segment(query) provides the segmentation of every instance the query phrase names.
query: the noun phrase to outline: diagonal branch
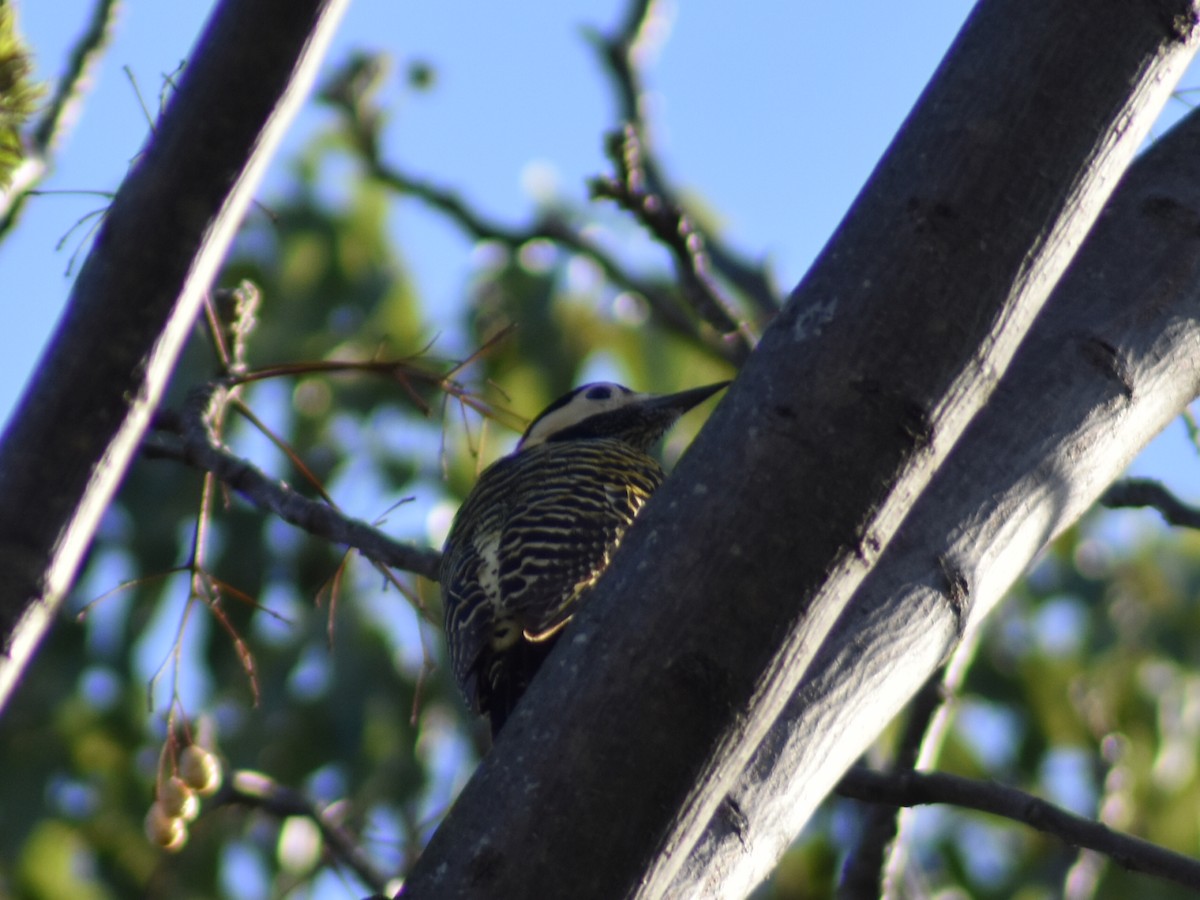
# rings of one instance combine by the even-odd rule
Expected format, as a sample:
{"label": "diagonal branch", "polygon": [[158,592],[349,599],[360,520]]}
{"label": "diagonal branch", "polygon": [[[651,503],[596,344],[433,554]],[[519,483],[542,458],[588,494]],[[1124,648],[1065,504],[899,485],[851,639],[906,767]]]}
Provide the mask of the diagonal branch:
{"label": "diagonal branch", "polygon": [[1200,528],[1200,508],[1185,503],[1168,490],[1165,486],[1155,480],[1138,478],[1127,478],[1114,483],[1102,496],[1099,501],[1103,506],[1113,509],[1135,507],[1149,507],[1159,512],[1168,524],[1188,528]]}
{"label": "diagonal branch", "polygon": [[362,850],[356,837],[303,793],[281,785],[260,773],[242,770],[234,772],[213,799],[216,805],[237,805],[260,810],[280,820],[295,816],[303,817],[313,822],[319,831],[326,848],[333,858],[348,867],[371,889],[382,893],[387,887],[389,879]]}
{"label": "diagonal branch", "polygon": [[[564,211],[545,212],[526,227],[506,225],[479,212],[457,194],[385,161],[380,146],[380,115],[372,98],[375,68],[369,59],[357,58],[321,94],[344,115],[351,136],[350,145],[371,176],[393,190],[417,198],[446,217],[474,239],[495,241],[514,251],[532,240],[545,239],[595,262],[611,284],[644,297],[656,322],[696,343],[723,360],[739,363],[744,359],[762,323],[778,313],[781,301],[763,270],[737,258],[733,252],[702,233],[678,201],[661,189],[663,181],[645,146],[643,119],[629,116],[623,100],[630,135],[625,143],[636,150],[643,185],[654,189],[626,198],[619,189],[606,192],[636,214],[673,254],[686,303],[681,302],[678,291],[656,280],[637,276],[571,221]],[[621,32],[608,39],[591,34],[593,42],[610,49],[601,55],[620,57],[626,75],[616,79],[617,88],[639,91],[632,62],[633,47],[653,4],[636,0],[629,6]],[[717,274],[752,299],[757,312],[746,315],[718,281]],[[647,204],[659,206],[657,213],[648,211]],[[610,182],[600,179],[601,191]]]}
{"label": "diagonal branch", "polygon": [[5,702],[62,602],[101,517],[140,441],[216,271],[282,133],[298,109],[347,0],[224,0],[214,11],[173,96],[140,157],[122,184],[75,284],[65,312],[0,442],[0,567],[6,575],[0,585],[0,705]]}
{"label": "diagonal branch", "polygon": [[737,305],[727,294],[713,275],[707,241],[693,221],[676,202],[649,189],[642,144],[634,127],[628,124],[622,131],[610,136],[607,153],[617,169],[617,178],[594,178],[589,183],[592,198],[611,198],[622,208],[633,214],[670,253],[674,259],[679,282],[686,298],[699,315],[722,335],[739,340],[748,352],[759,338],[757,327],[742,316]]}
{"label": "diagonal branch", "polygon": [[840,796],[866,802],[908,807],[935,803],[946,804],[993,814],[1024,824],[1055,837],[1072,846],[1087,848],[1106,855],[1127,869],[1165,879],[1194,890],[1200,890],[1200,861],[1136,837],[1115,831],[1100,823],[1072,813],[1045,800],[1017,789],[944,773],[926,773],[912,770],[882,773],[857,766],[848,772],[836,788]]}
{"label": "diagonal branch", "polygon": [[436,550],[398,543],[363,521],[349,517],[323,502],[309,499],[283,483],[271,478],[250,463],[219,447],[194,437],[186,438],[160,431],[147,434],[142,450],[148,458],[172,459],[213,475],[262,511],[271,513],[313,535],[357,550],[370,560],[436,580],[440,554]]}
{"label": "diagonal branch", "polygon": [[799,832],[812,809],[802,789],[818,782],[817,795],[835,784],[843,768],[863,752],[875,735],[862,724],[888,720],[943,660],[963,629],[974,630],[1037,551],[1081,516],[1136,453],[1198,394],[1200,377],[1193,363],[1200,335],[1200,112],[1193,112],[1148,149],[1129,170],[992,397],[907,518],[902,531],[859,590],[789,704],[730,795],[730,803],[750,813],[737,830],[715,817],[688,865],[680,897],[709,893],[708,872],[750,888],[769,873],[769,856],[754,849]]}
{"label": "diagonal branch", "polygon": [[473,239],[481,241],[495,241],[513,253],[532,240],[546,240],[593,261],[612,285],[645,298],[655,320],[668,330],[687,338],[724,361],[737,362],[745,357],[744,349],[737,343],[726,340],[717,332],[697,327],[696,318],[682,308],[673,289],[658,281],[636,275],[599,244],[566,221],[563,216],[544,214],[528,226],[519,227],[500,222],[481,213],[455,193],[430,181],[406,173],[395,166],[368,155],[370,175],[394,191],[414,197],[441,213]]}
{"label": "diagonal branch", "polygon": [[[922,706],[923,730],[918,734],[918,719],[906,723],[904,741],[919,741],[919,746],[910,745],[916,751],[898,754],[894,768],[905,769],[904,761],[912,759],[907,768],[930,770],[935,768],[952,722],[955,707],[953,700],[960,692],[976,656],[982,630],[977,628],[966,633],[945,665],[940,666],[936,707],[931,706],[934,697],[926,696],[931,684],[928,680],[916,697]],[[889,900],[902,896],[902,883],[913,843],[909,834],[912,829],[912,817],[903,810],[895,817],[897,832],[891,844],[878,886],[873,895]]]}
{"label": "diagonal branch", "polygon": [[475,241],[494,241],[514,253],[530,241],[545,240],[592,260],[600,269],[610,284],[644,298],[655,321],[724,360],[736,362],[745,356],[740,344],[723,339],[719,332],[700,326],[695,316],[679,302],[675,289],[656,279],[639,277],[570,221],[565,210],[543,211],[535,221],[523,227],[511,225],[487,216],[454,191],[421,177],[415,176],[384,160],[380,145],[381,114],[373,98],[376,83],[373,76],[379,69],[370,58],[356,58],[325,85],[320,98],[335,107],[344,117],[352,148],[370,177],[396,193],[413,197],[442,215]]}
{"label": "diagonal branch", "polygon": [[[974,10],[939,71],[821,256],[776,318],[675,472],[650,501],[506,727],[418,861],[404,888],[411,898],[735,896],[750,887],[715,864],[710,890],[674,881],[707,826],[813,664],[822,642],[900,529],[987,399],[1200,41],[1196,3],[1183,0],[1152,10],[1117,0],[1092,0],[1085,14],[1073,0],[983,0]],[[930,620],[913,642],[922,652],[890,659],[892,680],[877,697],[859,698],[827,758],[809,768],[789,768],[800,825],[857,754],[842,746],[871,740],[987,606],[976,598],[1012,581],[1045,534],[1048,512],[1007,557],[974,567],[955,554],[937,566],[944,544],[919,547],[936,580],[919,577]],[[1090,374],[1113,399],[1123,358],[1077,336],[1068,345],[1092,353]],[[1140,380],[1109,405],[1150,418],[1176,401]],[[1149,422],[1133,413],[1121,421],[1128,446],[1137,444]],[[774,830],[753,848],[757,863],[772,861],[781,836]],[[1048,481],[1072,501],[1079,485],[1066,473]],[[1013,71],[1012,58],[1037,61]]]}
{"label": "diagonal branch", "polygon": [[[648,0],[629,0],[619,26],[607,35],[593,28],[585,32],[609,74],[616,100],[619,120],[632,128],[642,151],[648,193],[663,198],[666,204],[677,209],[684,208],[671,188],[653,151],[650,126],[644,114],[644,88],[639,57],[646,31],[654,29],[654,17],[664,15],[660,5]],[[775,315],[783,305],[783,300],[762,265],[751,262],[711,235],[703,235],[707,256],[716,272],[745,295],[752,303],[760,319],[765,322]]]}
{"label": "diagonal branch", "polygon": [[[885,804],[881,802],[868,809],[856,840],[847,858],[838,890],[839,898],[881,897],[886,852],[899,832],[898,804]],[[893,772],[913,769],[916,765],[924,738],[944,700],[944,670],[939,670],[925,683],[909,705],[907,716],[891,768]]]}

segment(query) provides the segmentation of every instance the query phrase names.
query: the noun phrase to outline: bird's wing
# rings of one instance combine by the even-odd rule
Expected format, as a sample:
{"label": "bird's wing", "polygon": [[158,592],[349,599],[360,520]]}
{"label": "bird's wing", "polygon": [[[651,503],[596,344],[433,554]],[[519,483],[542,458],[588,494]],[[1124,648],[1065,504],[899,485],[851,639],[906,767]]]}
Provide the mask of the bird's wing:
{"label": "bird's wing", "polygon": [[455,556],[453,564],[441,573],[447,632],[455,636],[448,643],[451,667],[462,690],[470,705],[479,712],[479,670],[481,655],[491,639],[494,611],[481,580],[475,574],[481,558],[473,553],[460,553]]}
{"label": "bird's wing", "polygon": [[592,464],[559,468],[559,475],[529,490],[509,513],[499,545],[501,608],[513,615],[529,640],[538,641],[553,636],[573,615],[579,596],[593,584],[608,564],[609,557],[661,477],[655,465],[653,472],[629,473],[608,471]]}
{"label": "bird's wing", "polygon": [[471,706],[479,711],[479,682],[487,650],[493,639],[497,611],[500,604],[498,552],[503,523],[508,507],[507,499],[519,491],[518,468],[511,458],[503,458],[483,472],[476,486],[458,513],[445,543],[439,580],[441,584],[451,667],[458,683]]}
{"label": "bird's wing", "polygon": [[480,712],[487,702],[482,684],[495,676],[489,669],[522,638],[536,642],[550,640],[574,613],[579,596],[600,576],[610,555],[644,503],[663,478],[662,470],[650,457],[618,442],[591,441],[543,444],[502,460],[485,471],[458,516],[447,540],[441,577],[452,670],[469,703]]}

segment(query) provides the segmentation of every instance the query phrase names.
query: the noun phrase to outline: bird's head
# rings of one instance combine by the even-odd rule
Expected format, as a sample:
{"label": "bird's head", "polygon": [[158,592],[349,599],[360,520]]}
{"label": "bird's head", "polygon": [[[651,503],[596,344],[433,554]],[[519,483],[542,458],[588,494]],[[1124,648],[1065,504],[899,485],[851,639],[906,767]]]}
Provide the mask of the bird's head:
{"label": "bird's head", "polygon": [[582,385],[554,401],[533,420],[517,445],[517,453],[549,442],[610,438],[621,440],[641,450],[647,450],[662,437],[680,416],[727,385],[723,382],[668,395],[654,395],[638,393],[616,383],[600,382]]}

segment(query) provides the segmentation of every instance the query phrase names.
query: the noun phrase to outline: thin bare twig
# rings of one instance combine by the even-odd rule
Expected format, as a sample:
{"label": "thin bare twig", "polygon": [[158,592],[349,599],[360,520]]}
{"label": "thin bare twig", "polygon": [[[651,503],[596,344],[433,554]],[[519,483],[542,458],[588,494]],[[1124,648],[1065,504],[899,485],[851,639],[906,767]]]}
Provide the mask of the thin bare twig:
{"label": "thin bare twig", "polygon": [[1163,878],[1194,890],[1200,889],[1200,861],[1149,842],[1111,829],[1100,823],[1072,813],[1034,795],[1009,787],[943,773],[926,773],[913,770],[889,773],[881,773],[857,766],[848,772],[836,789],[840,796],[867,802],[903,806],[943,803],[993,814],[1027,825],[1077,847],[1083,847],[1102,853],[1127,869]]}

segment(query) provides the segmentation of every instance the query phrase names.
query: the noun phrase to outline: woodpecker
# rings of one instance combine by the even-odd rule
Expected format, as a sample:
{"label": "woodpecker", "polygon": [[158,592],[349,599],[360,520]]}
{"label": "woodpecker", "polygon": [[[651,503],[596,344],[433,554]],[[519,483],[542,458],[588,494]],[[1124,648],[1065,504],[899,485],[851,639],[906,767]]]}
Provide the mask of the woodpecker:
{"label": "woodpecker", "polygon": [[451,668],[468,703],[477,714],[487,714],[495,737],[585,595],[607,567],[612,554],[644,504],[666,475],[650,451],[682,414],[726,386],[725,382],[663,396],[641,394],[615,383],[584,384],[554,401],[533,420],[512,453],[485,469],[455,517],[444,547],[439,571]]}

